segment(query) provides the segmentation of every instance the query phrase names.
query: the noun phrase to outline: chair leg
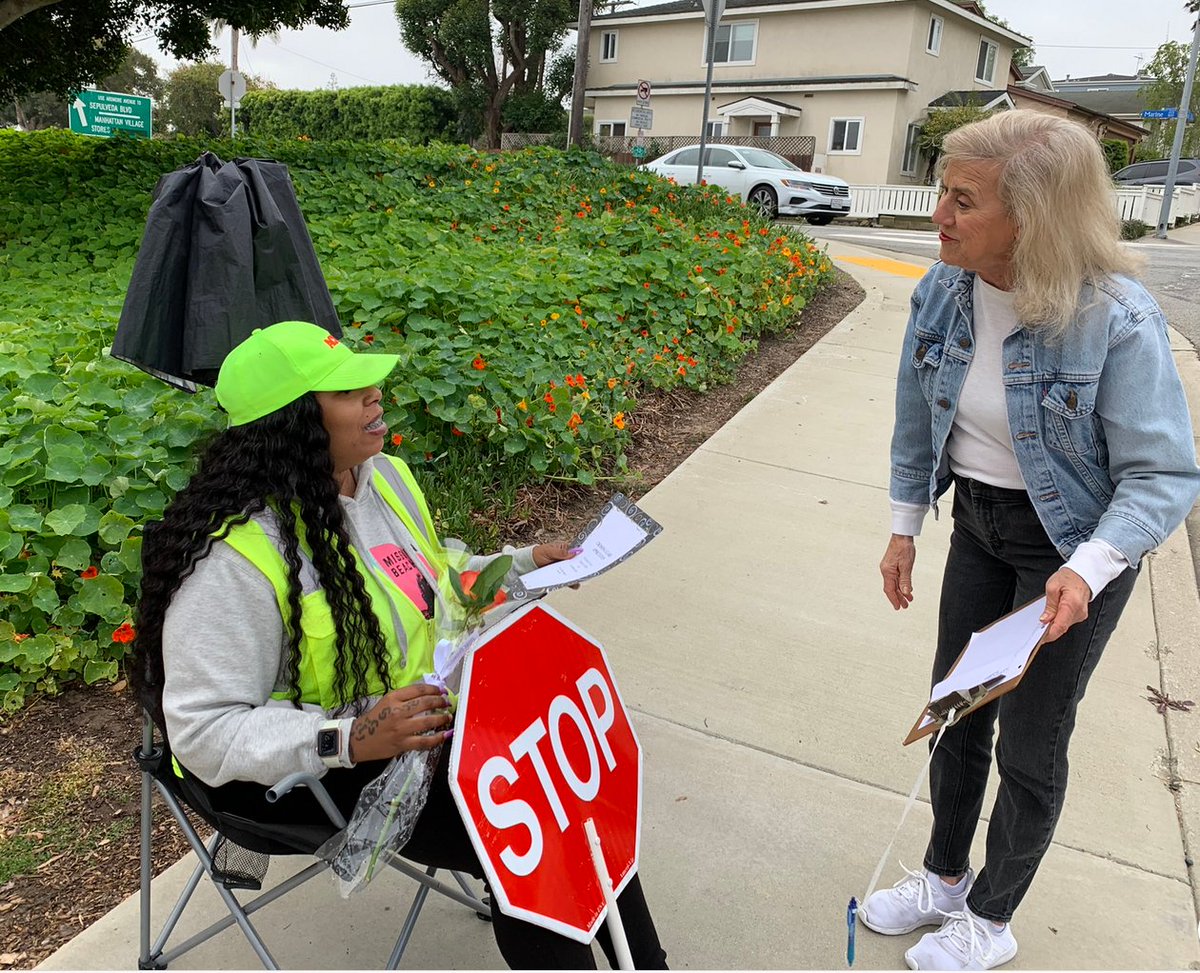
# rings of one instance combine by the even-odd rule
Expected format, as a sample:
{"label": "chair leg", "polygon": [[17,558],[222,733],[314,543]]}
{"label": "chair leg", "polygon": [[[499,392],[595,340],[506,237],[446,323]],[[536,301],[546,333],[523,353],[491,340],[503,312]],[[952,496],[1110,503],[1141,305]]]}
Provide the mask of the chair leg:
{"label": "chair leg", "polygon": [[[418,887],[402,928],[385,968],[389,970],[397,969],[413,933],[415,926],[430,890],[431,886],[422,882]],[[424,873],[431,879],[438,869],[430,865]]]}
{"label": "chair leg", "polygon": [[[482,905],[486,907],[490,907],[490,899],[486,898],[480,899],[476,891],[472,888],[464,874],[458,871],[452,871],[451,873],[463,892],[477,901]],[[485,908],[483,912],[476,909],[476,916],[482,920],[490,922],[492,918],[490,908]]]}
{"label": "chair leg", "polygon": [[[143,769],[141,776],[140,843],[140,890],[139,929],[140,946],[138,964],[139,970],[164,969],[166,965],[159,959],[159,949],[151,954],[151,884],[153,876],[152,850],[151,843],[152,836],[153,790],[151,775]],[[143,737],[141,755],[149,758],[154,749],[153,725],[148,714],[143,714]]]}

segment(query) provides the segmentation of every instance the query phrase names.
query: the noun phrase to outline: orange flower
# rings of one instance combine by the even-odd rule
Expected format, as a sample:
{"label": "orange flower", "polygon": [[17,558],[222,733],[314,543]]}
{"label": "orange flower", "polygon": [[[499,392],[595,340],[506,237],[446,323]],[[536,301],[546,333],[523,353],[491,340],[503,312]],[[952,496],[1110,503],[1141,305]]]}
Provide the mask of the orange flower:
{"label": "orange flower", "polygon": [[464,433],[456,427],[452,427],[452,434],[457,437],[461,437]]}
{"label": "orange flower", "polygon": [[586,380],[585,376],[581,373],[577,373],[575,377],[575,382],[577,386],[582,387],[586,386]]}
{"label": "orange flower", "polygon": [[487,366],[485,359],[481,355],[477,355],[472,363],[472,367],[476,370],[485,370]]}
{"label": "orange flower", "polygon": [[567,423],[569,429],[575,431],[579,425],[581,425],[583,420],[578,413],[573,413]]}
{"label": "orange flower", "polygon": [[133,641],[135,637],[135,631],[129,622],[125,622],[112,632],[112,641],[115,642],[125,644]]}
{"label": "orange flower", "polygon": [[622,430],[625,428],[624,412],[617,412],[613,418],[613,424],[617,429]]}
{"label": "orange flower", "polygon": [[577,315],[582,315],[582,310],[580,305],[576,304],[574,307],[574,310]]}
{"label": "orange flower", "polygon": [[733,333],[735,329],[733,325],[731,325],[733,324],[727,325],[727,332],[729,333]]}
{"label": "orange flower", "polygon": [[610,390],[614,389],[617,384],[617,378],[609,378],[607,384],[607,385]]}
{"label": "orange flower", "polygon": [[99,572],[95,566],[90,566],[80,573],[80,578],[87,580],[93,579],[98,576]]}
{"label": "orange flower", "polygon": [[30,638],[32,636],[28,633],[17,633],[11,637],[14,642],[20,643]]}
{"label": "orange flower", "polygon": [[398,446],[402,445],[403,439],[403,435],[398,433],[392,436],[392,441],[393,445]]}
{"label": "orange flower", "polygon": [[522,411],[527,411],[527,402],[523,399],[516,404],[516,408]]}
{"label": "orange flower", "polygon": [[643,287],[646,289],[650,289],[651,285],[650,282],[644,282]]}
{"label": "orange flower", "polygon": [[551,320],[558,320],[560,316],[558,312],[552,312],[550,315]]}
{"label": "orange flower", "polygon": [[566,375],[565,380],[566,384],[570,387],[575,387],[577,383],[574,375]]}
{"label": "orange flower", "polygon": [[694,267],[694,273],[697,275],[701,275],[703,272],[703,267],[699,265]]}
{"label": "orange flower", "polygon": [[659,207],[655,206],[656,207],[652,207],[650,211],[652,215],[657,215],[660,211]]}

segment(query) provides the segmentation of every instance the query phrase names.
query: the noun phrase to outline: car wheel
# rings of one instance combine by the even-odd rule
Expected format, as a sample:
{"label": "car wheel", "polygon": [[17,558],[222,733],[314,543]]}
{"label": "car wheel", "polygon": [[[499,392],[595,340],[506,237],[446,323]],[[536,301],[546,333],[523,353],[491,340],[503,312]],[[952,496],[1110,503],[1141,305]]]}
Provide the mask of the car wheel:
{"label": "car wheel", "polygon": [[770,186],[759,185],[752,190],[747,199],[748,203],[758,208],[761,214],[770,219],[774,219],[778,211],[777,195]]}
{"label": "car wheel", "polygon": [[822,226],[830,224],[834,218],[832,215],[824,214],[808,215],[806,219],[809,224],[818,226]]}

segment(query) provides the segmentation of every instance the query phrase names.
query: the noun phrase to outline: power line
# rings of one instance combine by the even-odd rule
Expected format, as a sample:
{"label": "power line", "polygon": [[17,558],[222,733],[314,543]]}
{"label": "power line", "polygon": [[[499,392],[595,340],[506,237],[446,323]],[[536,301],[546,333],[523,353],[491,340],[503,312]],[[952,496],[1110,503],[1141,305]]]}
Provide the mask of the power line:
{"label": "power line", "polygon": [[368,82],[378,86],[379,82],[355,73],[291,50],[278,44],[274,44],[277,49],[317,64],[330,69]]}

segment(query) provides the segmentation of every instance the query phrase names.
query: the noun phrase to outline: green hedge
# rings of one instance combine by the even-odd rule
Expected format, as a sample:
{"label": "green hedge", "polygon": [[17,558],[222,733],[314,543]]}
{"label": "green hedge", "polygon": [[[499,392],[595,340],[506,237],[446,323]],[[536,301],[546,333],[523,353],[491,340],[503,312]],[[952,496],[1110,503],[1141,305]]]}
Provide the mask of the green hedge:
{"label": "green hedge", "polygon": [[1110,173],[1114,173],[1123,168],[1130,163],[1131,159],[1130,145],[1121,139],[1106,139],[1101,142]]}
{"label": "green hedge", "polygon": [[340,139],[367,141],[398,139],[416,144],[452,140],[458,120],[451,94],[443,89],[427,85],[361,87],[330,91],[267,90],[248,92],[242,100],[240,118],[248,134],[257,138],[306,138],[325,141]]}

